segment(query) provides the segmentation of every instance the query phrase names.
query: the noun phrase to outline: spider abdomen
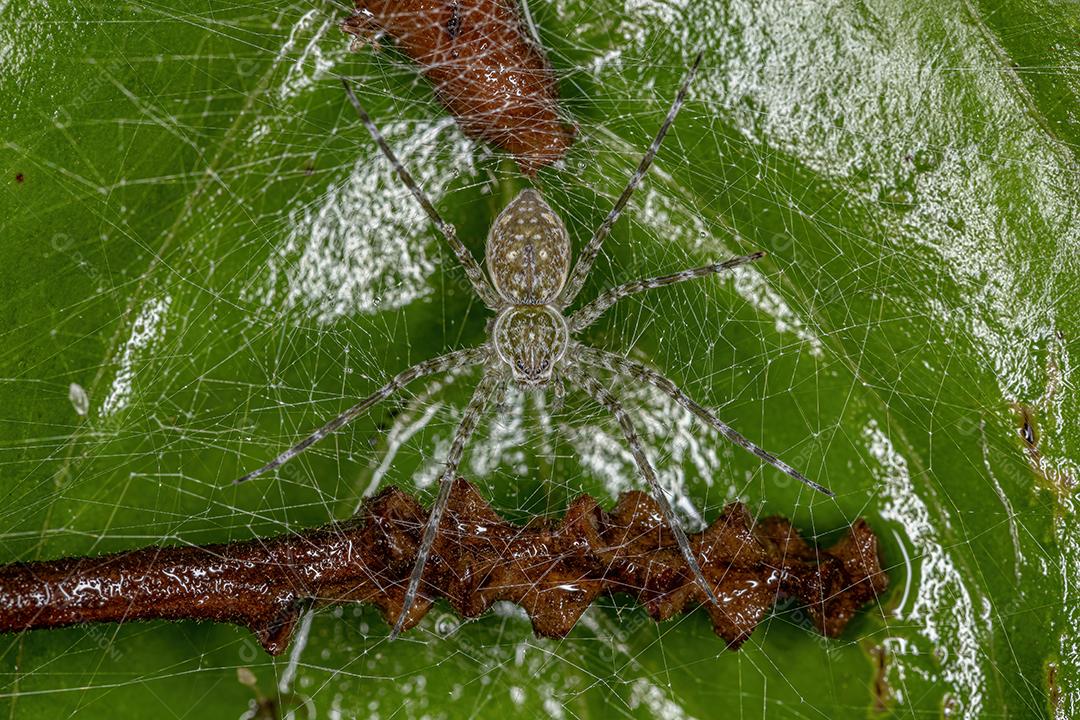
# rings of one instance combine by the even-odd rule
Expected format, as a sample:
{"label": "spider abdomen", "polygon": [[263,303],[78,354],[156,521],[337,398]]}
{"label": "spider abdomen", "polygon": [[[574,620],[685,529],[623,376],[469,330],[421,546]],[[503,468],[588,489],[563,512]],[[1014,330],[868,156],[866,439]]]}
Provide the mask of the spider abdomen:
{"label": "spider abdomen", "polygon": [[551,303],[557,298],[565,283],[569,272],[571,250],[570,241],[563,221],[535,190],[525,189],[500,214],[491,226],[486,246],[486,264],[494,286],[501,296],[509,303],[515,305],[543,305]]}

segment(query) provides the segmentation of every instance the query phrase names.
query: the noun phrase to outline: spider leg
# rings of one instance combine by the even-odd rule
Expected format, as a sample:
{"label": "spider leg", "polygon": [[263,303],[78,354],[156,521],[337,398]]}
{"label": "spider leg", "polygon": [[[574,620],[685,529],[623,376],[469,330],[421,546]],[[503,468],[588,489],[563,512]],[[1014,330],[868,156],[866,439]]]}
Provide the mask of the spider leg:
{"label": "spider leg", "polygon": [[589,326],[609,308],[624,297],[641,292],[719,273],[732,268],[755,261],[764,256],[764,252],[759,251],[745,256],[737,256],[723,262],[686,270],[677,273],[630,282],[611,288],[600,295],[594,300],[576,311],[569,320],[570,332],[577,332]]}
{"label": "spider leg", "polygon": [[622,357],[613,353],[578,344],[577,349],[579,359],[588,365],[600,368],[650,384],[668,395],[685,408],[722,434],[728,440],[752,453],[769,464],[813,489],[830,497],[834,496],[833,492],[824,486],[811,480],[772,454],[754,444],[721,420],[716,415],[692,399],[667,377],[643,364]]}
{"label": "spider leg", "polygon": [[491,398],[489,402],[499,416],[508,415],[511,411],[512,407],[508,399],[509,391],[509,383],[504,383],[495,389],[492,394]]}
{"label": "spider leg", "polygon": [[311,446],[365,412],[378,402],[388,397],[411,381],[424,376],[484,362],[488,356],[487,347],[476,347],[452,352],[417,364],[401,372],[379,389],[324,425],[299,443],[279,455],[273,460],[256,470],[235,480],[234,484],[242,483],[279,467],[304,451]]}
{"label": "spider leg", "polygon": [[401,180],[410,191],[434,225],[444,237],[450,246],[464,270],[476,293],[489,309],[497,309],[504,304],[496,292],[487,281],[478,263],[458,237],[454,226],[448,223],[442,218],[426,195],[396,156],[360,102],[346,79],[342,78],[342,83],[349,99],[359,117],[395,170]]}
{"label": "spider leg", "polygon": [[567,307],[575,299],[586,279],[605,239],[650,166],[683,103],[689,88],[703,57],[703,52],[699,52],[693,62],[661,127],[614,206],[581,253],[572,273],[561,294],[558,303],[563,307]]}
{"label": "spider leg", "polygon": [[552,380],[553,402],[552,400],[551,413],[558,413],[562,411],[565,403],[565,381],[561,373],[555,375]]}
{"label": "spider leg", "polygon": [[677,518],[656,476],[655,470],[647,457],[635,427],[622,405],[597,379],[587,372],[577,370],[570,375],[580,383],[584,391],[614,416],[619,423],[641,475],[649,486],[653,496],[660,508],[665,521],[675,538],[681,552],[696,582],[704,592],[709,601],[722,609],[721,605],[709,583],[705,578],[692,549],[688,538]]}
{"label": "spider leg", "polygon": [[505,376],[498,370],[488,370],[477,386],[457,428],[448,454],[440,481],[439,494],[430,512],[405,594],[402,609],[389,636],[391,642],[401,633],[417,594],[427,560],[434,543],[441,518],[448,504],[456,473],[467,443],[483,415],[489,401],[504,384]]}

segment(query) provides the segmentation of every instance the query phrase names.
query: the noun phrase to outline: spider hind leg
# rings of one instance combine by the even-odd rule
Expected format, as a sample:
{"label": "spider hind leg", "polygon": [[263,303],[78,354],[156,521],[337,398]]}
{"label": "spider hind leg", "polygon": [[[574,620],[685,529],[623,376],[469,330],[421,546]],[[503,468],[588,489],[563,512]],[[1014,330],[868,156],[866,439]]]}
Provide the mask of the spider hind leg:
{"label": "spider hind leg", "polygon": [[703,51],[698,51],[670,108],[656,135],[624,189],[605,219],[582,250],[560,294],[558,304],[563,307],[569,306],[580,291],[599,253],[604,241],[651,165],[667,133],[673,124],[678,113],[683,104],[691,83],[703,59]]}

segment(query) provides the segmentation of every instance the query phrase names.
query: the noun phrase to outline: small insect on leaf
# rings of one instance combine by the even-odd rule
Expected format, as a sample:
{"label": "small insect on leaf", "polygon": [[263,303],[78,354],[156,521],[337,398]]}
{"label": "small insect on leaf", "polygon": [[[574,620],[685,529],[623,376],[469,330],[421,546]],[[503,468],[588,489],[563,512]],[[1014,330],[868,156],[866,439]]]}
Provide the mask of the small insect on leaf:
{"label": "small insect on leaf", "polygon": [[85,417],[89,409],[89,398],[84,388],[77,383],[71,383],[69,387],[69,399],[77,415]]}

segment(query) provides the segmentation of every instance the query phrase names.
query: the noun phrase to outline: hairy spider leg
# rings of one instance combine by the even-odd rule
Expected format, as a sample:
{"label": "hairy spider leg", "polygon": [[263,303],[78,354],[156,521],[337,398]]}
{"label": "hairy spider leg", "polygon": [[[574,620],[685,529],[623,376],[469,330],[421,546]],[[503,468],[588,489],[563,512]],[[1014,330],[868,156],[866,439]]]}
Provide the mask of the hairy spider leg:
{"label": "hairy spider leg", "polygon": [[426,426],[435,414],[443,407],[444,402],[435,399],[448,387],[458,380],[466,368],[458,368],[447,372],[440,380],[428,383],[423,389],[410,397],[404,409],[394,415],[392,424],[385,434],[385,447],[378,464],[373,468],[366,488],[358,494],[351,515],[357,515],[362,511],[365,504],[380,487],[382,480],[392,465],[394,458],[405,443]]}
{"label": "hairy spider leg", "polygon": [[298,455],[328,435],[334,432],[410,382],[424,376],[482,363],[488,358],[489,354],[486,348],[479,347],[455,351],[417,364],[401,372],[379,389],[324,425],[299,443],[279,455],[275,459],[256,470],[240,478],[234,480],[234,484],[242,483],[279,467]]}
{"label": "hairy spider leg", "polygon": [[558,413],[562,411],[565,404],[565,380],[561,373],[555,373],[552,378],[551,385],[553,392],[553,399],[551,407],[551,412]]}
{"label": "hairy spider leg", "polygon": [[667,275],[629,282],[612,288],[604,292],[595,299],[575,312],[570,318],[568,322],[571,333],[578,332],[588,327],[616,302],[630,295],[719,273],[757,260],[765,256],[765,252],[759,251],[748,255],[734,257],[726,261],[683,271]]}
{"label": "hairy spider leg", "polygon": [[387,158],[400,178],[420,205],[433,224],[445,238],[465,272],[476,294],[489,309],[498,309],[504,304],[487,280],[476,260],[457,236],[455,228],[441,217],[430,200],[396,156],[360,102],[346,79],[341,79],[349,100],[360,119],[374,139],[381,151]]}
{"label": "hairy spider leg", "polygon": [[668,131],[674,122],[703,57],[703,52],[698,52],[661,127],[614,206],[581,253],[571,275],[560,296],[558,303],[561,307],[569,306],[580,291],[587,277],[604,241],[653,161]]}
{"label": "hairy spider leg", "polygon": [[661,509],[664,519],[673,535],[686,562],[696,582],[704,592],[709,601],[719,608],[723,607],[705,577],[690,545],[689,539],[677,518],[659,482],[654,469],[647,457],[643,446],[634,424],[618,399],[590,374],[576,369],[572,374],[586,393],[615,417],[619,424],[640,473],[648,485],[654,498]]}
{"label": "hairy spider leg", "polygon": [[607,370],[616,374],[650,384],[668,395],[683,407],[691,412],[719,432],[731,442],[743,448],[788,475],[813,489],[830,497],[834,497],[834,493],[826,487],[808,478],[772,454],[754,444],[721,420],[713,413],[692,399],[667,377],[643,364],[600,349],[582,345],[578,345],[575,349],[577,356],[588,365]]}
{"label": "hairy spider leg", "polygon": [[448,504],[457,469],[468,441],[483,415],[488,403],[506,381],[506,375],[500,370],[488,369],[476,388],[456,430],[440,481],[439,494],[431,510],[417,554],[403,601],[402,609],[389,636],[392,642],[402,631],[415,600],[429,554],[434,543],[441,518]]}

